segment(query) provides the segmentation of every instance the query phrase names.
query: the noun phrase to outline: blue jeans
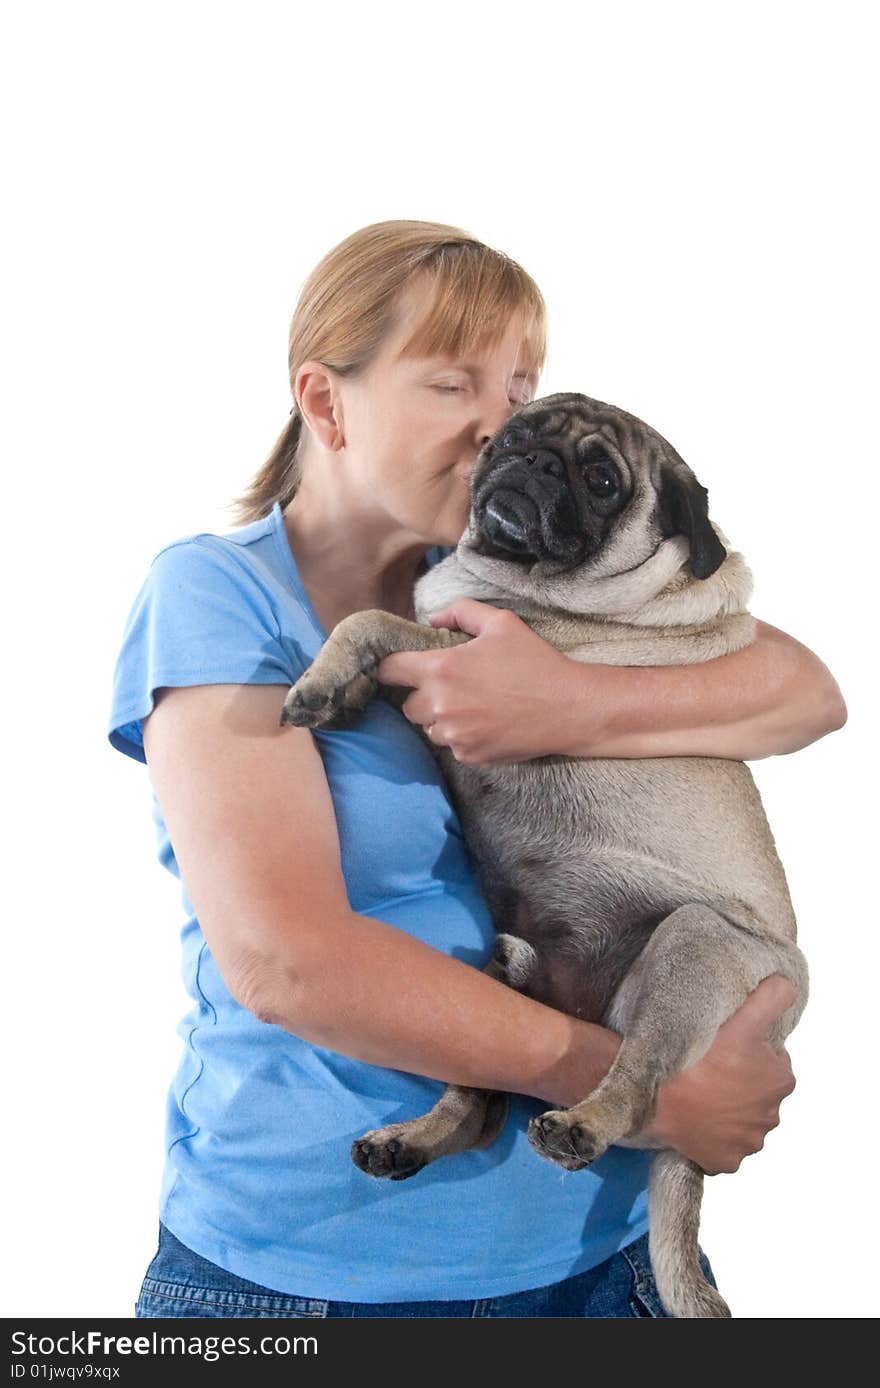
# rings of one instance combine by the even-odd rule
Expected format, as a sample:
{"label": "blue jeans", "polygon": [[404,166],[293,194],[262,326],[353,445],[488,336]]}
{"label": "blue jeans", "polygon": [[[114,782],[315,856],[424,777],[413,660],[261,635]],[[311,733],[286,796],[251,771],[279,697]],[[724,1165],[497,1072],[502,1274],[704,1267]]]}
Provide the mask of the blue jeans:
{"label": "blue jeans", "polygon": [[[147,1269],[135,1310],[136,1317],[299,1318],[354,1317],[665,1317],[649,1261],[647,1234],[624,1247],[600,1265],[555,1284],[487,1299],[366,1303],[317,1299],[280,1293],[225,1271],[187,1248],[160,1221],[158,1251]],[[708,1280],[717,1288],[708,1258],[699,1250],[700,1264]]]}

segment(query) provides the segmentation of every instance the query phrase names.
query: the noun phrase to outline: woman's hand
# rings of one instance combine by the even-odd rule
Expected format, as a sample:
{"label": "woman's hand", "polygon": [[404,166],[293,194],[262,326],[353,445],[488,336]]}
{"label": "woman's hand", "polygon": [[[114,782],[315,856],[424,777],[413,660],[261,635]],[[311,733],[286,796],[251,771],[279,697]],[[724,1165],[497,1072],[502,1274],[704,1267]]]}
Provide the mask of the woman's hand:
{"label": "woman's hand", "polygon": [[392,653],[379,663],[378,676],[383,682],[414,687],[401,709],[411,721],[425,726],[433,743],[448,746],[459,762],[501,765],[548,755],[619,758],[705,756],[744,760],[792,752],[844,725],[847,710],[835,680],[816,655],[784,633],[759,621],[755,643],[745,649],[693,665],[623,667],[577,662],[551,646],[513,612],[471,599],[461,599],[428,616],[432,626],[468,632],[475,640],[442,650]]}
{"label": "woman's hand", "polygon": [[[848,714],[839,687],[828,669],[814,653],[784,632],[756,619],[756,638],[750,646],[694,664],[629,668],[585,666],[571,660],[573,686],[568,702],[569,714],[556,738],[559,750],[575,756],[622,757],[706,756],[745,761],[795,752],[844,725]],[[578,724],[585,701],[592,706],[598,698],[605,715],[598,741],[592,710],[585,729]],[[587,678],[582,693],[576,687]]]}
{"label": "woman's hand", "polygon": [[765,1037],[772,1022],[791,1006],[798,994],[795,985],[778,973],[764,979],[741,1006],[719,1029],[714,1042],[700,1061],[662,1084],[655,1119],[643,1130],[646,1135],[694,1160],[708,1175],[735,1172],[745,1157],[762,1149],[767,1132],[779,1125],[779,1105],[796,1087],[787,1049],[775,1050]]}
{"label": "woman's hand", "polygon": [[[431,729],[429,736],[436,745],[448,746],[460,763],[500,764],[528,760],[548,753],[562,710],[570,699],[571,661],[530,629],[516,614],[472,599],[460,599],[448,608],[430,615],[431,625],[468,632],[476,639],[444,650],[393,653],[378,663],[377,676],[384,683],[414,686],[401,709],[409,720]],[[589,716],[588,709],[583,710],[582,724]]]}

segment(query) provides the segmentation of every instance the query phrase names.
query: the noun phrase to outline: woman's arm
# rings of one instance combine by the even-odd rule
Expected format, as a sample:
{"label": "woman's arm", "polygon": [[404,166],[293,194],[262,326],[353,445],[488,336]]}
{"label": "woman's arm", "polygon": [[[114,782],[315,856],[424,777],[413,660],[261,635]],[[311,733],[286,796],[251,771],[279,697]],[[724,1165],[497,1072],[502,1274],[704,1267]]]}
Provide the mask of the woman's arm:
{"label": "woman's arm", "polygon": [[547,643],[514,613],[469,598],[430,615],[431,624],[466,631],[476,640],[438,651],[394,653],[379,663],[377,674],[386,683],[414,686],[401,710],[411,721],[432,726],[431,740],[448,747],[461,763],[503,764],[551,754],[592,757],[716,756],[744,761],[798,750],[844,724],[848,713],[839,687],[819,657],[789,635],[759,620],[755,643],[740,651],[688,666],[621,667],[575,662]]}
{"label": "woman's arm", "polygon": [[[587,666],[571,661],[572,694],[562,726],[551,734],[555,752],[595,757],[707,756],[749,760],[796,751],[845,724],[847,712],[841,691],[825,665],[813,652],[779,629],[758,620],[756,642],[742,650],[704,662],[684,666],[644,667]],[[585,707],[591,699],[600,705],[599,728]]]}
{"label": "woman's arm", "polygon": [[161,689],[143,726],[143,743],[150,775],[188,895],[217,966],[232,996],[262,1021],[277,1025],[308,1041],[366,1062],[471,1086],[520,1092],[553,1101],[596,1085],[610,1065],[620,1042],[616,1034],[525,997],[480,971],[373,917],[351,911],[343,872],[335,811],[318,746],[308,730],[278,726],[285,688],[226,684]]}

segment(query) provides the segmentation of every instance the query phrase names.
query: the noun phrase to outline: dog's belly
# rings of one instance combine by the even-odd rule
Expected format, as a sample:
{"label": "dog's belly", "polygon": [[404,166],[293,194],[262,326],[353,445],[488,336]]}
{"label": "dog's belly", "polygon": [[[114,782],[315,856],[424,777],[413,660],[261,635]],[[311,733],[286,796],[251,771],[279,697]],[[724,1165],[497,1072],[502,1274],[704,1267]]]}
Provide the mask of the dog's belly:
{"label": "dog's belly", "polygon": [[527,899],[522,896],[510,899],[510,912],[501,909],[499,927],[531,943],[535,952],[526,981],[519,986],[526,995],[584,1020],[601,1022],[605,1019],[618,988],[646,944],[652,929],[662,918],[626,918],[621,912],[610,916],[601,924],[595,918],[576,924],[558,918],[552,922],[543,911],[533,912]]}
{"label": "dog's belly", "polygon": [[498,930],[521,936],[534,946],[540,959],[527,992],[574,1015],[597,1021],[657,924],[680,905],[702,901],[737,926],[759,934],[796,939],[796,925],[784,873],[755,783],[745,763],[713,758],[591,759],[551,757],[500,767],[459,764],[447,749],[437,749]]}

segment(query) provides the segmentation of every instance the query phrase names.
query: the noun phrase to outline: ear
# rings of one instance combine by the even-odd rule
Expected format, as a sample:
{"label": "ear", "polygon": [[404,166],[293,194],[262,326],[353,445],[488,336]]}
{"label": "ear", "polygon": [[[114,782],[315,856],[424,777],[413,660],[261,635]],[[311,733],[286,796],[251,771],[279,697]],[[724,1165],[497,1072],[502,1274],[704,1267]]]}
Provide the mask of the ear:
{"label": "ear", "polygon": [[683,464],[664,468],[657,504],[657,518],[664,538],[677,534],[684,534],[690,542],[690,565],[695,578],[706,579],[718,569],[727,555],[727,551],[713,530],[708,517],[708,491],[698,481],[692,471]]}

